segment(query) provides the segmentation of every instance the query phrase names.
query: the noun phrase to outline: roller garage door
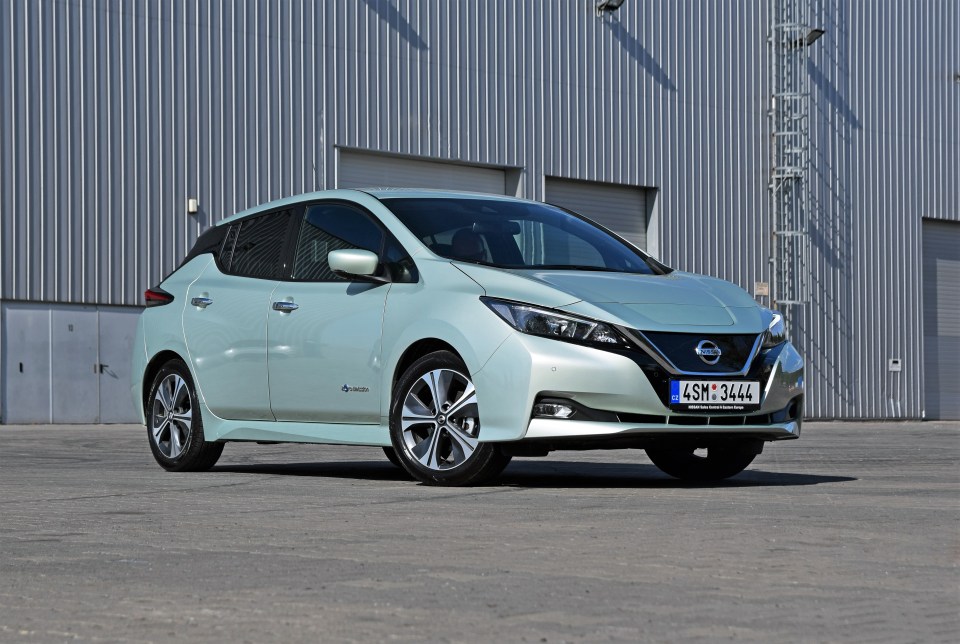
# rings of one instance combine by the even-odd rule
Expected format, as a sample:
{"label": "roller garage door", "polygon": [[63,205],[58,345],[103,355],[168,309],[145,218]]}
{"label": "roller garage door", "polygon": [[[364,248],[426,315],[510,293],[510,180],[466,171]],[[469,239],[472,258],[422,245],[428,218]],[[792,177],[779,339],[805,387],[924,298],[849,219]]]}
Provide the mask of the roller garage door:
{"label": "roller garage door", "polygon": [[401,187],[458,190],[499,194],[505,194],[505,172],[499,169],[422,160],[341,150],[339,160],[339,188],[384,187]]}
{"label": "roller garage door", "polygon": [[960,257],[957,250],[960,246],[960,222],[923,220],[923,275],[925,416],[929,419],[960,419],[960,396],[957,391],[960,380]]}
{"label": "roller garage door", "polygon": [[547,202],[563,207],[583,215],[616,232],[642,249],[647,250],[647,230],[656,194],[656,189],[555,178],[547,178],[545,184]]}

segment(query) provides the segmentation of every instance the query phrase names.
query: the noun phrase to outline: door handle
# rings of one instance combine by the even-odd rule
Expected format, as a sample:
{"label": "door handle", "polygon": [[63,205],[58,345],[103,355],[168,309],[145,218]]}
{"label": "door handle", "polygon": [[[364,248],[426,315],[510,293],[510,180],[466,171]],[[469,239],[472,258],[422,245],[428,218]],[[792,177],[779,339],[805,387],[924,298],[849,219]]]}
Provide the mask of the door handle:
{"label": "door handle", "polygon": [[283,312],[291,312],[297,310],[300,306],[294,302],[284,301],[277,301],[272,304],[273,310]]}
{"label": "door handle", "polygon": [[206,297],[195,297],[191,299],[191,304],[196,307],[205,308],[213,303],[213,299]]}

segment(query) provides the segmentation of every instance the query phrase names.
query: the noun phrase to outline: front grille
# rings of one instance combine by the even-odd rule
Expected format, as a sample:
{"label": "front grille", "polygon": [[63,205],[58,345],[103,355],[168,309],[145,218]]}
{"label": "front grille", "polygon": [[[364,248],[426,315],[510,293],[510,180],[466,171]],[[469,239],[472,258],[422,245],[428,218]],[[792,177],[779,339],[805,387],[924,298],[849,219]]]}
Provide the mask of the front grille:
{"label": "front grille", "polygon": [[[728,374],[740,372],[746,368],[757,339],[757,334],[736,335],[732,334],[694,334],[659,332],[642,332],[647,341],[679,370],[686,372]],[[721,355],[717,363],[712,365],[705,362],[696,352],[699,343],[704,340],[714,343],[721,350]]]}
{"label": "front grille", "polygon": [[[654,361],[644,350],[636,349],[631,351],[617,352],[632,359],[644,373],[665,408],[670,408],[670,381],[677,378]],[[717,375],[710,378],[718,380],[758,380],[763,390],[771,375],[774,360],[769,354],[776,349],[761,351],[751,364],[745,376]],[[729,412],[714,411],[703,413],[715,416],[729,414]]]}

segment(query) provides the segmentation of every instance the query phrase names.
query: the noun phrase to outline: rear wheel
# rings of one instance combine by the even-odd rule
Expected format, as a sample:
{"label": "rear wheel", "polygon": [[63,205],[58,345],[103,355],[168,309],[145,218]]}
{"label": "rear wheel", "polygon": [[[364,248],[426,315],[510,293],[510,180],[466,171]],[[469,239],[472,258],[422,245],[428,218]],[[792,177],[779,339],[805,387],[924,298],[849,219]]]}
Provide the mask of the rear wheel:
{"label": "rear wheel", "polygon": [[146,405],[148,438],[153,455],[161,467],[170,471],[202,471],[210,468],[219,460],[224,444],[205,441],[197,394],[188,367],[180,360],[171,360],[164,365],[155,376]]}
{"label": "rear wheel", "polygon": [[480,423],[476,393],[465,364],[457,355],[447,351],[439,351],[424,356],[411,365],[398,381],[393,393],[390,418],[390,432],[395,452],[403,467],[413,476],[424,483],[438,485],[470,485],[482,483],[501,473],[510,460],[496,445],[479,442]]}
{"label": "rear wheel", "polygon": [[648,448],[646,452],[651,461],[663,472],[678,479],[693,481],[712,481],[725,479],[737,475],[750,465],[762,448],[762,443],[752,441],[708,448],[702,456],[694,446],[671,448]]}

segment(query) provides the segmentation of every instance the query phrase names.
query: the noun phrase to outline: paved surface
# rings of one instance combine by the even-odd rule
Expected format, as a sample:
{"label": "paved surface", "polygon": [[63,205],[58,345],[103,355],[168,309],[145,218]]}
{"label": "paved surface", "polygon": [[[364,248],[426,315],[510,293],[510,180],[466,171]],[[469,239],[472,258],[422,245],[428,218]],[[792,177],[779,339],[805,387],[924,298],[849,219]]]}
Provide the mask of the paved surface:
{"label": "paved surface", "polygon": [[548,459],[516,460],[495,485],[469,489],[436,489],[408,482],[374,448],[228,445],[217,469],[204,474],[167,474],[152,462],[143,429],[132,427],[0,427],[0,641],[339,641],[343,640],[470,641],[744,640],[763,641],[955,641],[960,635],[960,424],[807,424],[800,442],[768,446],[749,471],[728,483],[698,487],[663,477],[639,451],[555,453]]}

